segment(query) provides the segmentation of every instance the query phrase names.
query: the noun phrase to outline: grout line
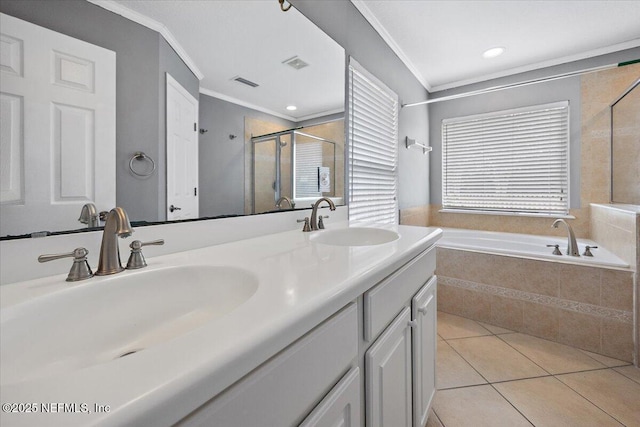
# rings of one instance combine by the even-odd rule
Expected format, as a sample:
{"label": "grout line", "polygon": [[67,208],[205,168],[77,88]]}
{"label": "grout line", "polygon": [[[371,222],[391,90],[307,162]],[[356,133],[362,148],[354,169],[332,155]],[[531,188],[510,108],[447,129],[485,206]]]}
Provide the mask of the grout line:
{"label": "grout line", "polygon": [[[490,383],[487,378],[484,377],[468,360],[464,358],[464,356],[457,351],[453,346],[449,345],[449,346],[458,356],[462,358],[462,360],[466,362],[484,381],[485,379],[485,384],[490,384]],[[436,377],[437,379],[437,375],[436,373]]]}
{"label": "grout line", "polygon": [[[431,410],[432,412],[436,417],[440,423],[443,427],[447,427],[446,426],[442,420],[433,408],[432,406]],[[423,426],[426,427],[426,426],[427,425]]]}
{"label": "grout line", "polygon": [[491,383],[490,385],[498,394],[500,396],[518,412],[523,418],[533,426],[535,427],[535,425],[532,421],[528,419],[524,413],[518,408],[508,399],[495,387]]}
{"label": "grout line", "polygon": [[[585,396],[577,390],[572,387],[568,384],[562,381],[554,375],[554,378],[562,384],[564,385],[587,401],[617,422],[623,426],[627,426],[625,424],[613,415],[603,408],[598,405],[586,396]],[[613,368],[606,368],[600,370],[613,370]],[[572,375],[570,374],[561,374],[564,375]]]}
{"label": "grout line", "polygon": [[[619,367],[612,367],[609,369],[611,369],[627,378],[636,383],[640,384],[640,381],[636,380],[636,379],[631,377],[627,375],[622,372],[619,371],[615,368],[621,368]],[[628,366],[634,366],[632,365],[625,365]],[[634,369],[638,369],[640,368],[636,368]]]}
{"label": "grout line", "polygon": [[[632,363],[619,360],[620,363],[624,363],[621,365],[608,366],[594,357],[587,353],[587,350],[579,349],[581,348],[571,347],[577,349],[583,353],[583,354],[608,368],[613,368],[627,366],[632,365]],[[614,360],[618,360],[619,359],[614,359],[609,357],[609,358]],[[602,356],[607,357],[609,356],[606,356],[602,355]]]}
{"label": "grout line", "polygon": [[545,372],[546,372],[550,375],[552,375],[549,371],[534,361],[525,354],[520,351],[516,348],[511,345],[506,341],[500,337],[496,336],[498,339],[514,350],[518,353],[520,354],[532,363],[537,366]]}

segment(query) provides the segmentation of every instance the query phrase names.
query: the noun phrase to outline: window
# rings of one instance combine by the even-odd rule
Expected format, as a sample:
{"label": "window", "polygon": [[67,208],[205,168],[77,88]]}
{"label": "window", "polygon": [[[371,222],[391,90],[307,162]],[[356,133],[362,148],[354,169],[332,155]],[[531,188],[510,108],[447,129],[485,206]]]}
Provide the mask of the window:
{"label": "window", "polygon": [[473,116],[442,120],[442,153],[443,209],[461,210],[492,211],[506,213],[542,214],[555,215],[568,213],[569,205],[569,114],[568,102],[555,103]]}
{"label": "window", "polygon": [[350,139],[349,160],[349,219],[359,221],[371,221],[383,223],[398,223],[397,182],[398,147],[398,96],[365,70],[351,58],[349,68],[349,135]]}

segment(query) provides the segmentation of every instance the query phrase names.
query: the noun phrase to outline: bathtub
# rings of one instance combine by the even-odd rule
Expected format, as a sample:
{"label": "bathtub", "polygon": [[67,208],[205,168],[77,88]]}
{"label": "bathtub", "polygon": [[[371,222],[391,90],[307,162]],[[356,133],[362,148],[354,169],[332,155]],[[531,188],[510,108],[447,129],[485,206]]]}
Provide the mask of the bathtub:
{"label": "bathtub", "polygon": [[[447,228],[443,228],[444,233],[437,245],[444,248],[466,250],[486,253],[552,261],[584,265],[601,266],[625,269],[629,268],[629,264],[593,241],[585,239],[577,239],[580,252],[582,255],[586,245],[600,247],[592,250],[593,257],[575,257],[566,255],[567,238],[509,233]],[[547,247],[548,243],[552,245],[558,244],[563,255],[552,255],[553,248]]]}

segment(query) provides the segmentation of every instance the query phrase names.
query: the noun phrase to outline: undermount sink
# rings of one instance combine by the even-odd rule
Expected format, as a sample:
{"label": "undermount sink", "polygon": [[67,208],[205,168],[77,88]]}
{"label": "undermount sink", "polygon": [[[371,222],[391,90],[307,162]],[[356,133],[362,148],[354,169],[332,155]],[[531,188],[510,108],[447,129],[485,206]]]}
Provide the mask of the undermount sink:
{"label": "undermount sink", "polygon": [[99,280],[92,279],[82,284],[2,310],[0,343],[1,384],[9,384],[71,372],[95,365],[110,362],[176,338],[230,312],[248,300],[258,290],[258,278],[249,272],[238,268],[219,266],[178,266],[144,271],[126,272]]}
{"label": "undermount sink", "polygon": [[388,243],[399,239],[399,234],[393,231],[384,229],[367,227],[355,227],[351,228],[324,230],[315,232],[310,238],[315,242],[328,245],[341,246],[370,246]]}

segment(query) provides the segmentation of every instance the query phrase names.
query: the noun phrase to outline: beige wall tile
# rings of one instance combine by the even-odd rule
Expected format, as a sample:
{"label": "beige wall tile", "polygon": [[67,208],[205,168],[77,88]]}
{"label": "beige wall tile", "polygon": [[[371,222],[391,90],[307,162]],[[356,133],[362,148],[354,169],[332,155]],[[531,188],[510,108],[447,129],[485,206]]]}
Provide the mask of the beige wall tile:
{"label": "beige wall tile", "polygon": [[583,372],[558,376],[558,379],[627,426],[640,426],[640,384],[612,370],[601,370],[599,371]]}
{"label": "beige wall tile", "polygon": [[429,214],[430,210],[428,205],[423,206],[408,208],[400,210],[400,224],[404,225],[421,226],[425,227],[429,225]]}
{"label": "beige wall tile", "polygon": [[483,337],[477,337],[454,340],[448,342],[459,354],[489,382],[504,381],[548,375],[548,373],[508,345],[503,341],[495,336],[487,336]]}
{"label": "beige wall tile", "polygon": [[548,377],[509,382],[494,385],[498,391],[536,426],[621,426],[618,422],[567,386],[553,377]]}
{"label": "beige wall tile", "polygon": [[528,292],[545,295],[557,297],[559,293],[559,286],[558,273],[560,269],[560,265],[556,263],[533,260],[523,260],[523,266],[525,278],[525,286],[521,290]]}
{"label": "beige wall tile", "polygon": [[476,427],[505,427],[532,426],[529,422],[489,385],[485,385],[448,390],[437,391],[434,401],[434,410],[445,426],[465,426],[472,425]]}
{"label": "beige wall tile", "polygon": [[574,301],[583,302],[596,305],[600,305],[600,287],[601,277],[600,279],[601,270],[597,268],[563,264],[560,269],[558,274],[559,280],[559,297]]}
{"label": "beige wall tile", "polygon": [[633,311],[633,273],[630,272],[604,269],[601,276],[601,304],[605,307],[628,311]]}
{"label": "beige wall tile", "polygon": [[500,335],[501,339],[524,355],[551,374],[569,373],[572,372],[606,368],[603,364],[590,357],[580,350],[574,348],[569,346],[519,333]]}
{"label": "beige wall tile", "polygon": [[437,299],[437,304],[438,310],[449,313],[461,315],[463,308],[463,289],[441,284],[438,284]]}
{"label": "beige wall tile", "polygon": [[558,308],[546,306],[541,304],[523,301],[523,320],[522,331],[531,335],[557,341],[559,331]]}
{"label": "beige wall tile", "polygon": [[633,325],[607,319],[602,319],[602,342],[601,353],[605,355],[625,361],[633,362]]}
{"label": "beige wall tile", "polygon": [[465,289],[463,292],[463,306],[462,315],[469,318],[487,322],[491,320],[491,295],[484,293]]}
{"label": "beige wall tile", "polygon": [[521,330],[523,323],[523,301],[517,300],[496,295],[491,295],[491,323],[499,326],[518,331]]}
{"label": "beige wall tile", "polygon": [[437,350],[436,381],[438,390],[443,389],[459,387],[482,384],[486,384],[486,380],[453,349],[450,345],[443,341],[438,343]]}
{"label": "beige wall tile", "polygon": [[597,353],[601,352],[600,338],[601,336],[601,319],[597,317],[581,313],[565,310],[559,310],[558,314],[559,324],[559,329],[558,340],[559,342]]}

